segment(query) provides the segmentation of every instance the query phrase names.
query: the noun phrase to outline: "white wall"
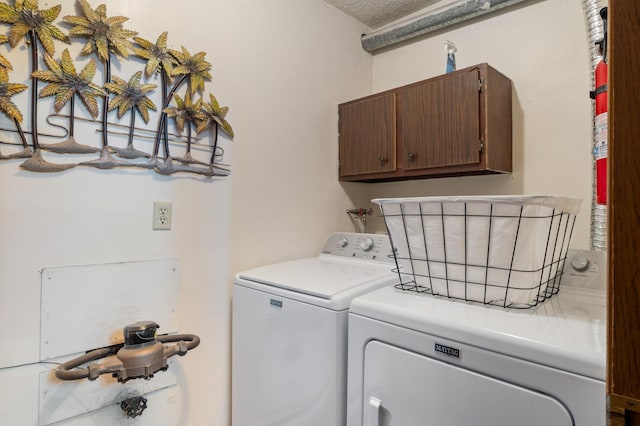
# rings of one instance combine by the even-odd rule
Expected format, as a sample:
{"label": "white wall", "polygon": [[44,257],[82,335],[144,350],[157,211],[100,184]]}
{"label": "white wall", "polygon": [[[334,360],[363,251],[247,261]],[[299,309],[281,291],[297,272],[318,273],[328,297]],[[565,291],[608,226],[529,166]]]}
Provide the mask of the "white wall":
{"label": "white wall", "polygon": [[[528,1],[520,6],[447,29],[374,56],[373,71],[373,88],[375,92],[435,76],[444,72],[446,57],[443,41],[449,39],[459,48],[456,56],[458,69],[479,63],[487,62],[513,80],[513,174],[421,180],[408,182],[375,184],[370,186],[370,198],[404,196],[501,194],[543,194],[577,196],[584,200],[577,220],[572,246],[588,249],[591,194],[591,108],[588,93],[591,89],[587,34],[580,2],[567,0]],[[374,226],[381,230],[384,226],[379,220]]]}
{"label": "white wall", "polygon": [[[0,419],[14,425],[37,425],[37,369],[32,364],[39,361],[40,297],[40,270],[45,267],[169,258],[179,258],[181,267],[180,331],[201,335],[202,345],[181,360],[183,397],[177,410],[183,425],[225,425],[229,423],[230,349],[230,278],[235,271],[264,263],[316,253],[328,231],[353,229],[345,210],[367,201],[366,185],[340,185],[337,180],[337,103],[370,91],[372,58],[361,50],[358,37],[366,28],[318,0],[232,1],[193,0],[182,4],[167,0],[108,1],[108,14],[130,16],[126,26],[153,42],[163,30],[168,30],[170,48],[184,44],[191,52],[206,51],[214,80],[206,85],[230,111],[227,117],[237,133],[234,142],[222,141],[226,150],[224,161],[233,165],[230,179],[210,180],[189,177],[169,178],[143,171],[102,171],[84,168],[53,175],[33,174],[18,170],[19,161],[0,161],[0,307],[0,333],[4,338],[0,355]],[[173,231],[167,232],[151,231],[151,210],[153,200],[173,201]],[[17,77],[26,75],[26,52],[22,47],[11,52]],[[141,418],[136,419],[137,425],[162,414],[162,403],[156,401]],[[129,78],[135,64],[115,63],[113,74]],[[73,0],[63,0],[62,16],[75,13]],[[99,145],[98,136],[88,132],[83,136],[87,143]],[[26,104],[26,93],[16,99]],[[71,50],[77,51],[81,45],[78,41]]]}
{"label": "white wall", "polygon": [[365,184],[340,185],[338,181],[337,104],[371,90],[371,58],[360,46],[359,36],[366,28],[321,1],[279,1],[259,2],[246,0],[233,3],[238,15],[228,17],[229,29],[241,22],[244,28],[233,30],[234,38],[220,46],[230,52],[219,52],[235,65],[229,78],[231,86],[243,95],[243,114],[234,114],[234,122],[240,127],[238,140],[234,144],[233,213],[233,270],[238,271],[261,264],[268,264],[282,259],[316,255],[327,234],[334,230],[354,230],[345,210],[368,202]]}

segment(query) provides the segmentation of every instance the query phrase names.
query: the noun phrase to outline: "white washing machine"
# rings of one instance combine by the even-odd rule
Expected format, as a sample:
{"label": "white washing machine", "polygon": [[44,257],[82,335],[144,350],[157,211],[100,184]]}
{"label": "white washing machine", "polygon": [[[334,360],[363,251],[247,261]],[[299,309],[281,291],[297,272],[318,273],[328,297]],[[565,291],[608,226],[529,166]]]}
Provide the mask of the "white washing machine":
{"label": "white washing machine", "polygon": [[286,426],[311,426],[344,425],[346,421],[346,381],[348,308],[353,298],[386,285],[390,286],[398,276],[392,272],[394,263],[388,237],[384,235],[345,233],[334,233],[329,236],[318,256],[261,267],[237,274],[234,280],[232,310],[232,424],[236,426]]}
{"label": "white washing machine", "polygon": [[567,265],[574,265],[578,270],[566,266],[559,293],[537,307],[524,310],[505,309],[401,291],[390,286],[356,298],[352,303],[349,324],[348,391],[348,426],[375,425],[412,426],[423,425],[470,426],[530,426],[553,425],[601,426],[606,424],[605,359],[606,344],[605,327],[605,261],[602,252],[570,252]]}

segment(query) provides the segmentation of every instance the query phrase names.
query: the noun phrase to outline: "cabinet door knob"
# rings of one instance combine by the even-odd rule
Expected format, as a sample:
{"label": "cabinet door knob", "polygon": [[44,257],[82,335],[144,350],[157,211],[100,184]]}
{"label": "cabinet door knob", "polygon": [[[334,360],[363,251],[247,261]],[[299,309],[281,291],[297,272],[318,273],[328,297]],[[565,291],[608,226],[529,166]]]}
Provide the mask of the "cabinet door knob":
{"label": "cabinet door knob", "polygon": [[386,159],[385,157],[381,156],[380,155],[379,160],[381,165],[385,164],[387,160]]}
{"label": "cabinet door knob", "polygon": [[411,153],[409,153],[408,156],[409,160],[413,161],[415,158],[415,154]]}

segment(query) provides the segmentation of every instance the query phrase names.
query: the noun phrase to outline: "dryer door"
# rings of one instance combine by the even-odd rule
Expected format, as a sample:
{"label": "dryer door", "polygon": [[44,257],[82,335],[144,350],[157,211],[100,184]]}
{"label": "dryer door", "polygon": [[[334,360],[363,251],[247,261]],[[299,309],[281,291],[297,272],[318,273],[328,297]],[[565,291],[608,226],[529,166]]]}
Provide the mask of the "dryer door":
{"label": "dryer door", "polygon": [[458,426],[479,425],[506,426],[538,426],[542,425],[567,426],[574,425],[572,417],[563,404],[550,396],[412,352],[376,341],[368,343],[365,350],[363,418],[365,426],[423,426],[438,425]]}

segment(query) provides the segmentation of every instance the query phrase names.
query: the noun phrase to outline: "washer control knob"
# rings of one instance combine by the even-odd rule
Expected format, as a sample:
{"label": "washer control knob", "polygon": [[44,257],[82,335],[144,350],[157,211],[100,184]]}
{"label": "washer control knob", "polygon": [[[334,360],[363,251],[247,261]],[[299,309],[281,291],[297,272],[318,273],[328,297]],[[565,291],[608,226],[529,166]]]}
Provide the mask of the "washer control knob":
{"label": "washer control knob", "polygon": [[339,248],[343,248],[347,246],[349,242],[347,238],[345,237],[341,237],[338,242],[338,246]]}
{"label": "washer control knob", "polygon": [[368,237],[366,238],[360,242],[360,248],[365,251],[370,251],[374,246],[374,240],[370,237]]}
{"label": "washer control knob", "polygon": [[579,272],[583,272],[587,270],[590,265],[590,264],[589,260],[585,257],[579,256],[577,256],[571,259],[571,265],[574,270]]}

